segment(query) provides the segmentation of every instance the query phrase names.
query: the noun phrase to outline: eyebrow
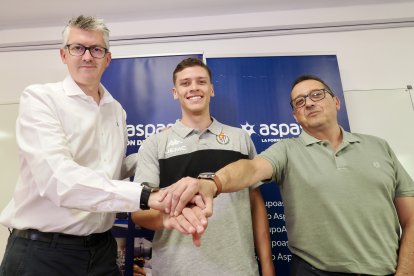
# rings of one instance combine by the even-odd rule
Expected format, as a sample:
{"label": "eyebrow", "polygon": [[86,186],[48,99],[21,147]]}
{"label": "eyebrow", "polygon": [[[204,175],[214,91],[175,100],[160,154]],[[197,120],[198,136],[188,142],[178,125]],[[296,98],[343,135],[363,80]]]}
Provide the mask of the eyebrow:
{"label": "eyebrow", "polygon": [[178,81],[183,81],[195,79],[198,80],[205,80],[209,78],[205,77],[198,77],[194,78],[188,77],[189,78],[178,79]]}

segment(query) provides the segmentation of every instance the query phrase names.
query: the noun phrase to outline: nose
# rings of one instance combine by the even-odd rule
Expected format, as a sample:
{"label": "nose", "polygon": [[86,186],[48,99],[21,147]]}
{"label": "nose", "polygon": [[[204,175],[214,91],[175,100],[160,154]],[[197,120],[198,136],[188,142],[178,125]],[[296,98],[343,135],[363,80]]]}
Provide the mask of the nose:
{"label": "nose", "polygon": [[198,86],[196,82],[194,80],[191,84],[191,90],[198,90]]}
{"label": "nose", "polygon": [[90,49],[86,49],[85,52],[82,57],[83,60],[92,60],[93,58],[93,57],[90,52]]}
{"label": "nose", "polygon": [[308,95],[304,97],[305,103],[305,107],[312,106],[314,106],[314,101],[311,100]]}

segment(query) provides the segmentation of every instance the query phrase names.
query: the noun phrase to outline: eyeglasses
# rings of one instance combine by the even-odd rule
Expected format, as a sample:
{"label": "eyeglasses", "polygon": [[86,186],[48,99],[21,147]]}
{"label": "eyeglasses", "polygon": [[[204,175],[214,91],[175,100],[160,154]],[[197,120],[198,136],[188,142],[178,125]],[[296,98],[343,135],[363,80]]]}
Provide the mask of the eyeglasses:
{"label": "eyeglasses", "polygon": [[87,47],[83,45],[79,44],[67,44],[66,47],[71,55],[74,56],[82,56],[85,54],[86,50],[88,50],[92,57],[102,59],[100,58],[104,58],[105,55],[108,51],[108,49],[103,47],[97,46],[93,46]]}
{"label": "eyeglasses", "polygon": [[306,95],[304,96],[300,96],[292,100],[291,99],[290,105],[291,103],[292,108],[297,109],[302,107],[305,106],[306,102],[306,98],[308,98],[312,100],[314,102],[320,101],[326,97],[326,93],[330,94],[333,98],[334,97],[333,93],[326,89],[319,89],[317,90],[313,90]]}

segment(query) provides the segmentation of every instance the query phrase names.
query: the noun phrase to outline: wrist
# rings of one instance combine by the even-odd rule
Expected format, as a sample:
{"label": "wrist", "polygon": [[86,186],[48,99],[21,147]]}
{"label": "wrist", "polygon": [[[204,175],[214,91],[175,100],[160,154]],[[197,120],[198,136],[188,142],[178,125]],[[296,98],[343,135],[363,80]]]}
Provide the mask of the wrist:
{"label": "wrist", "polygon": [[198,179],[204,180],[208,180],[210,183],[212,182],[215,184],[211,187],[213,187],[213,197],[217,197],[222,191],[222,185],[221,181],[215,173],[207,172],[203,173],[200,173],[198,177]]}
{"label": "wrist", "polygon": [[211,198],[215,197],[215,196],[217,192],[217,187],[213,181],[205,179],[198,179],[200,188],[200,193],[204,195],[210,196]]}
{"label": "wrist", "polygon": [[[148,209],[154,209],[156,210],[158,199],[156,195],[156,193],[150,193],[147,204],[148,205]],[[143,203],[139,204],[142,206],[142,204]],[[142,209],[142,207],[141,208],[142,210],[146,210],[144,209]]]}
{"label": "wrist", "polygon": [[143,210],[147,210],[156,206],[157,200],[154,196],[154,192],[158,191],[160,189],[153,184],[147,182],[143,182],[141,183],[142,191],[141,189],[140,204],[140,209]]}

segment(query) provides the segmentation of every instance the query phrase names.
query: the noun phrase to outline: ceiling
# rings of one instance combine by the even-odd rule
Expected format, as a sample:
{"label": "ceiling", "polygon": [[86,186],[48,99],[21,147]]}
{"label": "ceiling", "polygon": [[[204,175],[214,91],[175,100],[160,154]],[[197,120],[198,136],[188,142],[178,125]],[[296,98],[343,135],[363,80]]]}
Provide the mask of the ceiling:
{"label": "ceiling", "polygon": [[39,0],[35,1],[25,0],[2,0],[3,7],[0,11],[0,30],[5,30],[25,28],[53,26],[61,26],[66,24],[69,18],[80,14],[89,15],[93,15],[103,19],[107,22],[150,20],[163,18],[190,17],[200,17],[204,16],[259,12],[296,10],[305,9],[367,5],[390,4],[409,2],[414,2],[414,0],[297,0],[185,0],[119,0],[115,1],[95,0],[72,0],[68,1],[46,0]]}

